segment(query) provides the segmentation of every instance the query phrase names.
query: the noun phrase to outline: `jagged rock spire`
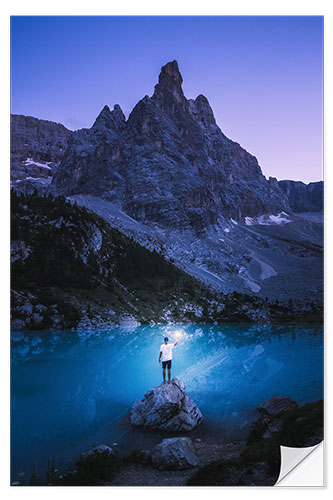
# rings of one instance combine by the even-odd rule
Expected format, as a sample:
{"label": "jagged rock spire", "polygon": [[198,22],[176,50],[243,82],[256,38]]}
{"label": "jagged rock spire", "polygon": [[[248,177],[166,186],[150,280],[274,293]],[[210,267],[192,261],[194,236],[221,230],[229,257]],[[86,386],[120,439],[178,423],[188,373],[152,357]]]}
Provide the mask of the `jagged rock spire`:
{"label": "jagged rock spire", "polygon": [[178,64],[176,60],[168,63],[162,67],[159,77],[159,81],[155,88],[153,98],[161,107],[174,109],[174,104],[177,103],[184,107],[186,102],[182,88],[182,84],[183,80],[179,70]]}

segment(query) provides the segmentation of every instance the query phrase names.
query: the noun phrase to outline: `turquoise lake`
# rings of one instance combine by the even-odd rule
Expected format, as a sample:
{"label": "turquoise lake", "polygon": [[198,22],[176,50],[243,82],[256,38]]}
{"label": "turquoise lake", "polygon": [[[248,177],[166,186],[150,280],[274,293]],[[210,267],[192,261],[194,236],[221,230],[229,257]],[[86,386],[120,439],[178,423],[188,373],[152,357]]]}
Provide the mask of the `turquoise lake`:
{"label": "turquoise lake", "polygon": [[159,348],[165,336],[174,342],[176,330],[181,331],[181,338],[173,353],[172,376],[185,381],[187,394],[196,402],[204,417],[203,423],[190,436],[231,440],[245,438],[256,415],[256,408],[262,401],[276,394],[289,396],[301,404],[323,398],[323,326],[282,326],[230,325],[161,325],[111,329],[107,331],[88,331],[81,333],[69,331],[11,332],[11,470],[12,482],[24,477],[27,485],[34,465],[43,478],[48,461],[54,459],[56,468],[62,471],[73,468],[81,452],[86,451],[95,443],[105,444],[118,449],[121,455],[126,455],[133,449],[151,447],[165,437],[164,433],[130,428],[127,413],[135,401],[143,396],[145,392],[162,381],[161,366],[158,362]]}

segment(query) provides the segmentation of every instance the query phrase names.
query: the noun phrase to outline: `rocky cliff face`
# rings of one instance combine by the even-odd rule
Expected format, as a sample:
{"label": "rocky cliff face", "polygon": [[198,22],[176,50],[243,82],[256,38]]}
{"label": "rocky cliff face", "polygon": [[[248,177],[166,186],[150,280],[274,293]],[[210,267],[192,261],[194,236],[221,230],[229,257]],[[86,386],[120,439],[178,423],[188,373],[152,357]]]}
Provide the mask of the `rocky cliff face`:
{"label": "rocky cliff face", "polygon": [[105,198],[116,203],[135,219],[156,222],[169,226],[185,228],[189,227],[199,231],[217,222],[220,215],[238,220],[245,216],[254,216],[266,213],[277,213],[288,205],[286,196],[277,184],[266,180],[255,157],[224,135],[216,124],[212,109],[204,96],[200,95],[194,100],[185,98],[182,88],[182,79],[177,62],[173,60],[162,68],[157,85],[151,97],[145,96],[134,108],[127,121],[118,105],[111,111],[106,105],[91,129],[74,132],[70,145],[54,178],[52,186],[56,191],[66,194],[91,194]]}
{"label": "rocky cliff face", "polygon": [[282,191],[284,191],[287,196],[290,207],[294,212],[310,212],[312,211],[317,212],[323,210],[324,184],[322,181],[318,182],[312,182],[308,184],[304,184],[303,182],[287,180],[279,181],[279,186]]}
{"label": "rocky cliff face", "polygon": [[19,191],[29,192],[35,189],[45,191],[49,185],[56,169],[64,155],[70,137],[72,132],[60,124],[27,116],[13,114],[11,117],[11,175],[12,187]]}

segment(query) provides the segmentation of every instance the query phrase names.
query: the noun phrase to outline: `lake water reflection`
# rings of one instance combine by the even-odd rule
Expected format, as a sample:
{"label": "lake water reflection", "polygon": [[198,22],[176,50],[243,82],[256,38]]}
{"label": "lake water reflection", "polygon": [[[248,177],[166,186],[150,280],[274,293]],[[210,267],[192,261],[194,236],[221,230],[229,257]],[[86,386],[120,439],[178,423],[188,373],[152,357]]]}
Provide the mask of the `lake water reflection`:
{"label": "lake water reflection", "polygon": [[89,331],[78,334],[70,331],[54,332],[12,332],[11,353],[11,441],[12,481],[17,480],[18,474],[24,471],[27,483],[34,463],[39,473],[46,469],[48,459],[54,458],[56,466],[61,470],[77,460],[79,454],[98,442],[118,447],[121,454],[126,454],[132,449],[152,446],[165,436],[161,433],[131,429],[125,417],[136,398],[141,398],[146,391],[161,382],[161,367],[158,363],[159,348],[166,334],[174,342],[176,330],[182,331],[179,345],[175,348],[172,375],[185,381],[187,393],[197,404],[204,416],[204,423],[193,432],[193,436],[208,436],[226,440],[246,437],[255,415],[255,407],[267,398],[277,394],[289,396],[301,404],[323,398],[323,330],[321,326],[274,326],[230,325],[161,325],[111,329],[107,331]]}

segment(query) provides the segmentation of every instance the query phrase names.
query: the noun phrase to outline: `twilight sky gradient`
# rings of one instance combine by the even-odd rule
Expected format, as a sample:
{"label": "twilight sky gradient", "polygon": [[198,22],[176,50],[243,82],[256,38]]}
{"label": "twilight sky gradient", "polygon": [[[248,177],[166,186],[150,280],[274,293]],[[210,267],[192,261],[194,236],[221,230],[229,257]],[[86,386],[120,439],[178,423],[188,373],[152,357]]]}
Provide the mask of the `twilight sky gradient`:
{"label": "twilight sky gradient", "polygon": [[282,179],[294,179],[306,182],[322,180],[323,62],[323,17],[72,17],[11,17],[11,109],[12,113],[29,115],[62,123],[70,129],[90,127],[103,106],[119,103],[126,116],[144,95],[152,95],[161,66],[171,60],[177,59],[184,80],[183,89],[187,98],[194,98],[201,93],[207,97],[212,107],[218,124],[224,133],[257,157],[264,174]]}

